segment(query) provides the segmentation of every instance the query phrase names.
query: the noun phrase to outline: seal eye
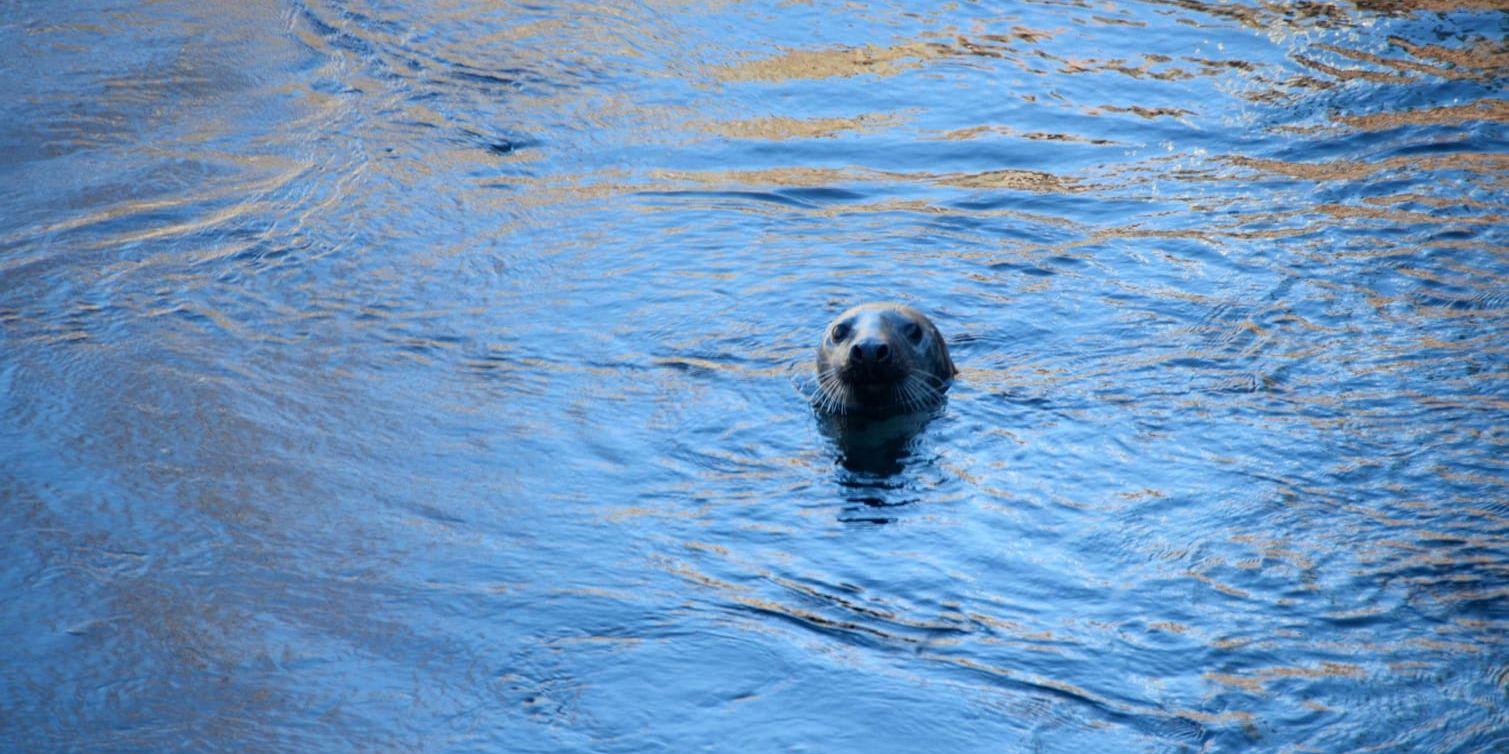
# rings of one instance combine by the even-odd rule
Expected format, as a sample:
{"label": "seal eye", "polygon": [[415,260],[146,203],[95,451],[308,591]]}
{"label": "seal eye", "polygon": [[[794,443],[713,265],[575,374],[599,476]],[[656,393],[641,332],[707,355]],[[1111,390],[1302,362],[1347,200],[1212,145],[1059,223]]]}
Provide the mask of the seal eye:
{"label": "seal eye", "polygon": [[923,333],[921,328],[916,322],[907,322],[903,328],[903,332],[910,341],[915,344],[921,341]]}
{"label": "seal eye", "polygon": [[844,340],[849,333],[850,327],[845,323],[839,323],[832,328],[831,335],[833,341],[838,342]]}

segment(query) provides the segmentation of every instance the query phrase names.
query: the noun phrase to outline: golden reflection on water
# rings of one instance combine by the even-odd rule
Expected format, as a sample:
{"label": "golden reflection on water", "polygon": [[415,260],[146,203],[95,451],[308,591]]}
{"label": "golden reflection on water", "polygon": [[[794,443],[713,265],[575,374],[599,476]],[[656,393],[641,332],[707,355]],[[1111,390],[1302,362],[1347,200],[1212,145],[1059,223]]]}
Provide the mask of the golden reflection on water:
{"label": "golden reflection on water", "polygon": [[[1370,61],[1385,65],[1395,65],[1445,78],[1487,79],[1502,76],[1509,67],[1509,46],[1501,40],[1496,41],[1481,37],[1459,47],[1448,47],[1432,44],[1416,44],[1407,39],[1393,38],[1391,42],[1400,49],[1414,57],[1446,63],[1451,67],[1433,66],[1386,58],[1374,59]],[[1339,54],[1349,54],[1353,52],[1337,47],[1329,47]]]}
{"label": "golden reflection on water", "polygon": [[727,82],[754,81],[774,82],[835,77],[849,77],[863,74],[890,76],[920,67],[928,60],[959,54],[957,49],[945,43],[916,41],[884,47],[868,46],[850,49],[812,50],[796,50],[784,52],[769,58],[754,60],[721,68],[717,73],[718,78]]}
{"label": "golden reflection on water", "polygon": [[1438,124],[1455,125],[1476,121],[1504,122],[1509,121],[1509,99],[1488,99],[1460,105],[1353,116],[1342,116],[1337,119],[1342,124],[1364,130],[1376,130],[1400,127],[1406,125],[1427,125]]}
{"label": "golden reflection on water", "polygon": [[1079,142],[1100,145],[1111,145],[1120,143],[1110,139],[1090,138],[1064,133],[1036,131],[1021,132],[1008,126],[996,125],[980,125],[946,131],[937,134],[934,138],[952,141],[963,141],[985,137],[1003,136],[1042,141]]}
{"label": "golden reflection on water", "polygon": [[750,119],[706,122],[702,127],[707,131],[730,138],[779,140],[833,137],[841,133],[870,133],[892,127],[901,122],[897,116],[885,114],[867,114],[852,117],[814,118],[801,119],[777,116]]}
{"label": "golden reflection on water", "polygon": [[1323,162],[1298,162],[1235,156],[1226,159],[1233,165],[1314,181],[1343,180],[1357,180],[1382,172],[1404,169],[1414,172],[1450,170],[1463,170],[1472,173],[1474,177],[1495,175],[1509,169],[1509,155],[1498,153],[1483,153],[1464,152],[1448,154],[1389,158],[1373,162],[1334,160]]}

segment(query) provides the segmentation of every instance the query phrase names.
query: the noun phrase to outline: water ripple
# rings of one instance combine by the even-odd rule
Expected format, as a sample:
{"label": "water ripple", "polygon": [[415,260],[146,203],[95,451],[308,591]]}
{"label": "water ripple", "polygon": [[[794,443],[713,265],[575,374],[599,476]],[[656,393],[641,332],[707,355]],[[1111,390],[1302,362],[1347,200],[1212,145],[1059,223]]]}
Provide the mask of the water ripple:
{"label": "water ripple", "polygon": [[[1503,657],[1509,553],[1508,381],[1503,4],[1494,2],[1016,4],[991,6],[458,3],[407,7],[364,0],[265,1],[208,9],[189,3],[13,7],[0,81],[16,104],[0,128],[0,483],[8,622],[0,732],[18,748],[623,750],[713,748],[876,750],[1496,750],[1505,744]],[[937,320],[962,371],[943,411],[896,437],[862,447],[837,436],[810,410],[810,353],[821,325],[856,300],[907,300]]]}

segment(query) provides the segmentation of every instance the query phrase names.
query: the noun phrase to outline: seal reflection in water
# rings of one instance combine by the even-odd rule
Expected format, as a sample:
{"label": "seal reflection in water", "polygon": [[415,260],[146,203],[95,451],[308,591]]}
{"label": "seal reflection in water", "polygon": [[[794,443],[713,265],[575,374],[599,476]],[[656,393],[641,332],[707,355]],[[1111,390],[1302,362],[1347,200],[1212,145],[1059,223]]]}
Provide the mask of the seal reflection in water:
{"label": "seal reflection in water", "polygon": [[957,372],[940,331],[923,313],[901,304],[868,303],[844,311],[828,325],[817,355],[817,394],[815,400],[825,431],[838,441],[844,465],[851,470],[888,475],[899,472],[911,439],[943,405],[945,394]]}

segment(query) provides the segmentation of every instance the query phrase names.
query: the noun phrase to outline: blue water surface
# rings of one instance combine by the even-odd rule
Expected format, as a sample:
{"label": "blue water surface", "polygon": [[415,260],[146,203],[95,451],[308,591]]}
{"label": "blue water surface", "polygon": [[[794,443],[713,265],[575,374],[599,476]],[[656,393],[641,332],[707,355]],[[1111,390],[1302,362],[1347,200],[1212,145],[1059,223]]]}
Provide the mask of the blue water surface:
{"label": "blue water surface", "polygon": [[[233,3],[19,1],[0,13],[0,574],[0,739],[6,751],[1480,752],[1509,750],[1509,56],[1506,7],[1495,0],[1371,0],[1337,4],[1246,2],[523,3],[260,0]],[[807,403],[813,350],[832,315],[866,300],[905,300],[933,315],[962,370],[945,411],[878,466],[853,464]]]}

